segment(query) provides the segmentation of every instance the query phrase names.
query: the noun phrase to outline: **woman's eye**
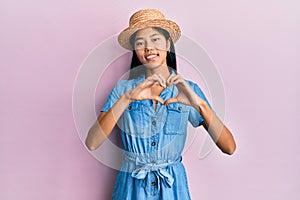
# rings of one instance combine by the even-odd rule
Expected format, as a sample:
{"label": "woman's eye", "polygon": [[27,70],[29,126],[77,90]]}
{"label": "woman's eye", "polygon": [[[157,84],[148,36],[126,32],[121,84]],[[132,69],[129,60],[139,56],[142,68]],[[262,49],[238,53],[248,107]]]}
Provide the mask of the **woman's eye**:
{"label": "woman's eye", "polygon": [[136,46],[140,46],[144,44],[141,42],[136,42]]}
{"label": "woman's eye", "polygon": [[161,38],[153,38],[154,43],[155,42],[159,40]]}

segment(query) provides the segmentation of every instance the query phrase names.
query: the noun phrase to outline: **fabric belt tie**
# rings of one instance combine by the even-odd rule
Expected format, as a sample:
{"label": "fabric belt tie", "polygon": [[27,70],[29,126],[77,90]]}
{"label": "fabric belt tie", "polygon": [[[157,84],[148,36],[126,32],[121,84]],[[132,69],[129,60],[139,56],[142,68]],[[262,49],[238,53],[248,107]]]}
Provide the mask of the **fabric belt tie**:
{"label": "fabric belt tie", "polygon": [[[174,183],[174,179],[171,174],[170,174],[164,169],[168,166],[176,164],[180,162],[181,162],[182,158],[181,156],[177,159],[173,161],[169,161],[164,163],[148,163],[141,159],[140,160],[140,156],[133,156],[129,154],[125,154],[125,158],[124,156],[125,161],[133,162],[136,164],[136,168],[132,171],[131,175],[133,178],[140,179],[145,179],[147,176],[149,172],[153,172],[157,178],[158,182],[160,180],[164,182],[170,189]],[[158,184],[158,188],[159,186],[161,184]]]}

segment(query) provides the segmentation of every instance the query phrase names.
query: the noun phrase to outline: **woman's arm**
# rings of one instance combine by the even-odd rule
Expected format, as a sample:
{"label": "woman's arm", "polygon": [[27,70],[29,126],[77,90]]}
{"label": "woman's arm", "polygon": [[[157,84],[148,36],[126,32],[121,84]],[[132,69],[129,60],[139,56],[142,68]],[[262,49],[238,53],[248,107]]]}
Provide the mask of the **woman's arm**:
{"label": "woman's arm", "polygon": [[107,112],[101,112],[96,121],[90,129],[87,137],[85,143],[88,149],[92,151],[98,148],[107,138],[110,134],[117,122],[128,105],[132,100],[140,100],[153,99],[164,103],[163,99],[157,95],[154,91],[156,86],[163,85],[163,79],[161,75],[153,74],[155,75],[150,76],[132,90],[128,91],[121,95],[121,96]]}
{"label": "woman's arm", "polygon": [[88,135],[85,141],[85,143],[88,149],[92,151],[97,149],[106,139],[110,134],[117,122],[120,117],[130,102],[130,100],[126,94],[123,94],[113,106],[107,111],[109,112],[101,112],[96,121],[90,129],[88,133]]}
{"label": "woman's arm", "polygon": [[236,144],[234,139],[233,136],[230,131],[222,122],[218,117],[211,109],[207,103],[207,102],[199,98],[200,99],[198,104],[196,108],[200,113],[203,116],[204,120],[203,126],[208,132],[212,138],[216,143],[216,144],[221,150],[223,152],[227,154],[232,155],[234,152],[236,148]]}
{"label": "woman's arm", "polygon": [[228,129],[211,109],[206,101],[204,100],[193,91],[181,75],[177,74],[178,75],[171,75],[167,80],[167,85],[177,84],[176,85],[179,91],[178,95],[175,101],[195,107],[204,119],[203,125],[217,145],[221,150],[223,152],[230,155],[234,153],[236,146],[235,141],[232,134]]}

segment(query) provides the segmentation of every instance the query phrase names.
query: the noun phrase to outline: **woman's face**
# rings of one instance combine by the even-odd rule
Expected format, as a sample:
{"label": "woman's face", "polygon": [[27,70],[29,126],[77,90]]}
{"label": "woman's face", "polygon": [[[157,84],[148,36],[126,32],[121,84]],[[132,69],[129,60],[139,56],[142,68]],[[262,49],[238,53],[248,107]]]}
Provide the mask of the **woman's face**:
{"label": "woman's face", "polygon": [[170,48],[170,41],[166,39],[164,35],[153,28],[146,28],[138,31],[135,38],[134,43],[134,48],[136,52],[138,58],[143,65],[149,69],[152,69],[156,68],[160,66],[167,66],[166,55],[167,57],[167,52]]}

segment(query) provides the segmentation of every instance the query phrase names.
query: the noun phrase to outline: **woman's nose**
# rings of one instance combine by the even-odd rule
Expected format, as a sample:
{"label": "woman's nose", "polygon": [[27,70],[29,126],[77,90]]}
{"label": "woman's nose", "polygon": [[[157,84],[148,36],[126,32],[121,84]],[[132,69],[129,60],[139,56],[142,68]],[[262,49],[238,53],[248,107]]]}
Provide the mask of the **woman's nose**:
{"label": "woman's nose", "polygon": [[150,47],[151,48],[147,47],[145,48],[145,52],[150,52],[150,51],[154,49]]}
{"label": "woman's nose", "polygon": [[146,52],[151,50],[155,48],[154,47],[152,43],[150,42],[146,42],[145,45],[145,50]]}

